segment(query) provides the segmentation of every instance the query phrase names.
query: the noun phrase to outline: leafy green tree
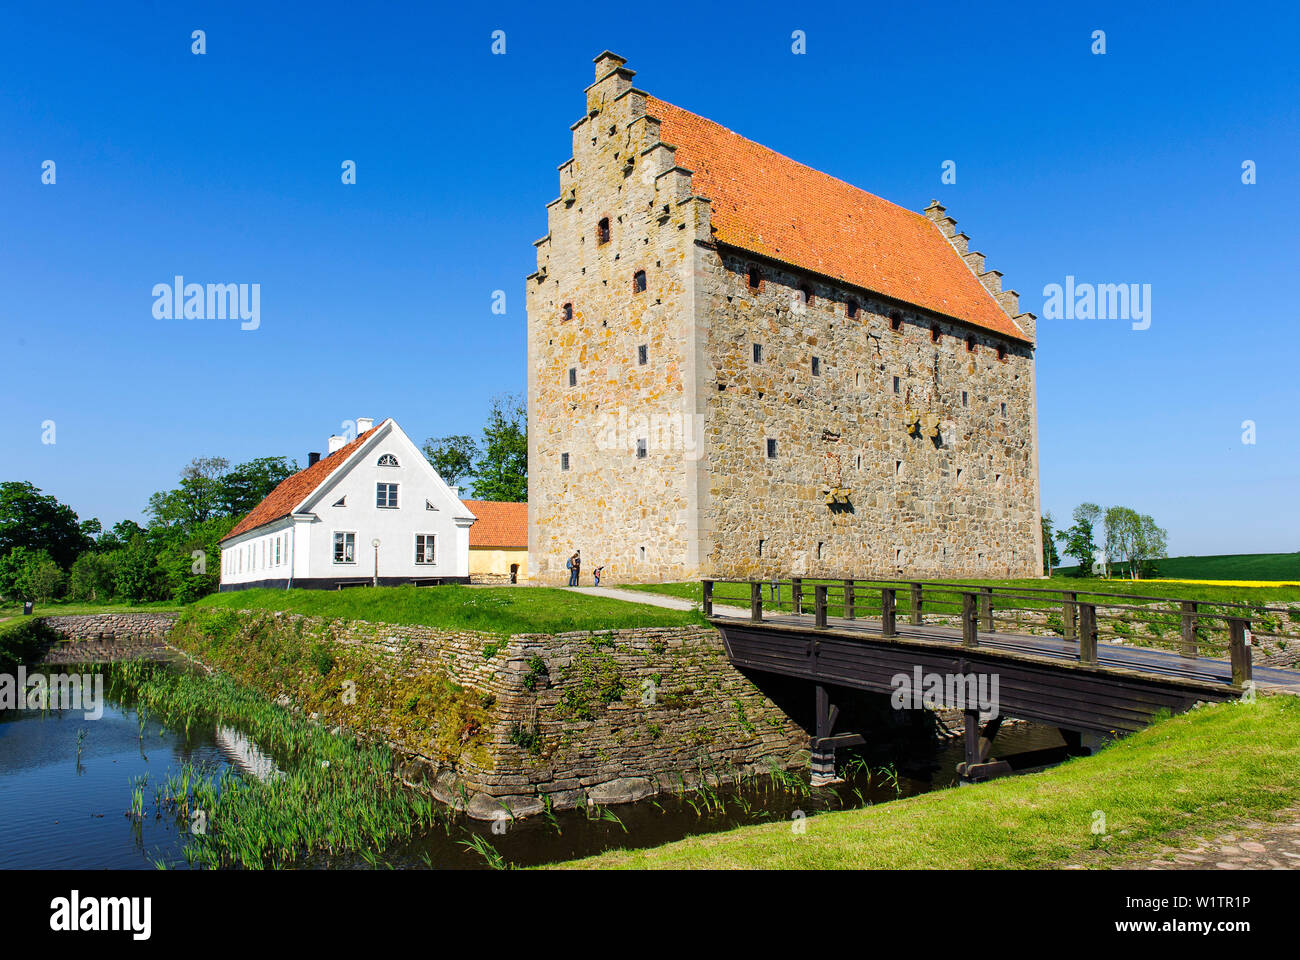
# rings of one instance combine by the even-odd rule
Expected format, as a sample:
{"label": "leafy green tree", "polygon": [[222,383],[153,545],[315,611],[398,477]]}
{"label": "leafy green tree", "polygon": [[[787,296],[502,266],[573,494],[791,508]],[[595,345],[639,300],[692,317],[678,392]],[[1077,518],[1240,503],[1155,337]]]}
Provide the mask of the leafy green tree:
{"label": "leafy green tree", "polygon": [[69,574],[69,593],[74,599],[92,602],[104,602],[112,599],[115,575],[113,554],[88,551],[79,556],[73,564]]}
{"label": "leafy green tree", "polygon": [[1056,538],[1063,546],[1063,552],[1076,558],[1079,563],[1077,576],[1084,577],[1090,576],[1095,559],[1097,547],[1094,538],[1095,523],[1101,515],[1101,508],[1095,504],[1086,502],[1076,507],[1072,514],[1073,523],[1070,527],[1057,532]]}
{"label": "leafy green tree", "polygon": [[45,552],[42,551],[28,559],[18,577],[17,591],[21,599],[39,601],[44,603],[61,595],[65,588],[67,576],[61,567]]}
{"label": "leafy green tree", "polygon": [[189,603],[217,590],[220,582],[220,540],[234,527],[237,517],[218,517],[206,521],[184,536],[173,539],[158,552],[157,565],[163,573],[168,590],[172,598],[183,603]]}
{"label": "leafy green tree", "polygon": [[108,531],[102,534],[96,542],[96,547],[100,552],[105,554],[125,549],[136,536],[145,534],[145,529],[134,521],[124,520],[117,523]]}
{"label": "leafy green tree", "polygon": [[48,552],[25,546],[17,546],[0,556],[0,594],[10,599],[33,599],[24,595],[25,587],[24,575],[28,566],[39,558],[49,558]]}
{"label": "leafy green tree", "polygon": [[1050,511],[1041,517],[1043,560],[1043,566],[1044,574],[1050,577],[1055,566],[1059,565],[1059,557],[1054,540],[1054,520]]}
{"label": "leafy green tree", "polygon": [[515,393],[494,397],[488,420],[483,429],[483,440],[480,457],[474,468],[474,496],[479,499],[512,502],[525,502],[528,496],[527,473],[527,412],[522,398]]}
{"label": "leafy green tree", "polygon": [[120,552],[116,567],[114,588],[117,596],[133,602],[167,599],[169,595],[165,572],[158,565],[155,551],[145,536],[136,536],[126,549]]}
{"label": "leafy green tree", "polygon": [[249,512],[279,485],[284,480],[298,472],[298,463],[282,456],[258,458],[238,465],[217,477],[219,512],[226,517],[239,517]]}
{"label": "leafy green tree", "polygon": [[59,502],[55,497],[44,494],[30,482],[0,481],[0,555],[6,554],[17,547],[45,550],[56,563],[65,566],[71,563],[78,553],[88,546],[88,541],[72,508]]}
{"label": "leafy green tree", "polygon": [[428,438],[421,449],[432,466],[449,486],[458,486],[471,477],[475,460],[480,456],[478,446],[473,438],[467,435],[453,435],[440,438]]}

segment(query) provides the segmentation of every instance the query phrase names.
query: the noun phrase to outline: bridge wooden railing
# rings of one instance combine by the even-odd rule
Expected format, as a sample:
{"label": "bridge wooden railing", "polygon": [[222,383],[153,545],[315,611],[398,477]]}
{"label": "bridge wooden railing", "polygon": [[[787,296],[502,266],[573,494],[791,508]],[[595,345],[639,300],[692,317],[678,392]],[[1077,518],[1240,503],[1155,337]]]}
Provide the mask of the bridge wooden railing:
{"label": "bridge wooden railing", "polygon": [[[1285,638],[1285,634],[1265,630],[1252,632],[1252,626],[1262,624],[1280,630],[1281,617],[1292,616],[1290,609],[1247,604],[1077,590],[916,581],[865,580],[849,578],[833,580],[794,577],[774,580],[702,580],[703,613],[712,617],[715,602],[747,603],[752,621],[762,621],[766,610],[811,617],[815,627],[825,629],[830,617],[853,620],[865,617],[880,621],[882,636],[897,636],[900,616],[913,626],[942,623],[961,626],[963,645],[978,646],[980,633],[1045,631],[1079,643],[1079,661],[1097,664],[1097,643],[1103,640],[1154,646],[1164,645],[1164,633],[1178,628],[1177,651],[1187,659],[1206,653],[1229,655],[1234,685],[1241,685],[1252,679],[1251,636]],[[1145,626],[1145,635],[1135,625]]]}

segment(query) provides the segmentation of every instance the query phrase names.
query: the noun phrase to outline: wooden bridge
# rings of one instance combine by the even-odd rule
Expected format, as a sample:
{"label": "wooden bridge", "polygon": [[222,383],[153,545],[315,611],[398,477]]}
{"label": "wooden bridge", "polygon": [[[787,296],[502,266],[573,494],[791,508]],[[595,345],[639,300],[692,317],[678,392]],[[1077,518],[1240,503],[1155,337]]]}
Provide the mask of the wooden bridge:
{"label": "wooden bridge", "polygon": [[[1223,701],[1253,696],[1257,687],[1300,693],[1300,672],[1251,668],[1252,618],[1290,612],[1259,606],[1065,590],[904,581],[792,580],[702,581],[704,614],[722,635],[730,661],[739,668],[810,680],[816,689],[816,731],[811,739],[814,783],[834,782],[834,749],[864,743],[860,734],[833,732],[840,711],[831,701],[832,687],[894,695],[903,686],[915,697],[918,682],[941,678],[945,694],[942,706],[964,709],[966,756],[958,771],[968,780],[987,779],[1010,771],[1008,764],[990,759],[991,742],[1004,716],[1058,726],[1069,745],[1082,750],[1090,740],[1136,732],[1162,711],[1178,713],[1202,701]],[[1133,645],[1138,623],[1177,629],[1177,650]],[[996,711],[982,710],[972,693],[995,690]],[[1227,660],[1200,655],[1226,648]],[[738,600],[749,609],[721,606]]]}

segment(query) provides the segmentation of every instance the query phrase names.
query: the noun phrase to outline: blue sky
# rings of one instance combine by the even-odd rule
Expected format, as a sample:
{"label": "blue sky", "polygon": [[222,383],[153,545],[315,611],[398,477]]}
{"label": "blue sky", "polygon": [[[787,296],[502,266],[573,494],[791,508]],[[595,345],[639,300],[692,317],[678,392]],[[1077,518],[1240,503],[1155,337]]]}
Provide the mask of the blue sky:
{"label": "blue sky", "polygon": [[[1030,311],[1042,314],[1044,285],[1065,280],[1152,285],[1151,329],[1136,331],[1124,320],[1040,320],[1037,364],[1043,505],[1062,518],[1081,500],[1132,505],[1169,529],[1171,554],[1300,550],[1300,447],[1296,283],[1300,224],[1300,14],[1293,5],[1171,5],[1165,14],[1122,4],[743,5],[479,4],[448,11],[431,4],[179,4],[11,6],[0,22],[0,332],[8,362],[0,388],[0,479],[30,480],[89,518],[138,518],[150,492],[172,486],[191,457],[306,456],[347,418],[394,416],[414,438],[478,430],[492,395],[525,387],[524,284],[578,117],[595,55],[607,47],[627,57],[639,86],[795,158],[917,211],[937,197]],[[154,319],[152,288],[179,273],[194,282],[261,283],[261,327],[242,332],[237,321]],[[207,54],[191,54],[192,30],[206,31]],[[342,161],[356,161],[357,184],[340,183]],[[807,54],[791,53],[792,31],[806,31]],[[489,51],[495,29],[506,31],[506,55]],[[956,161],[957,183],[940,183],[943,161]],[[1255,161],[1258,183],[1241,183],[1242,161]],[[43,161],[55,160],[57,183],[41,184]],[[507,291],[505,316],[490,311],[496,289]],[[1256,422],[1257,443],[1241,443],[1243,420]],[[1096,29],[1106,31],[1106,55],[1090,53]],[[55,421],[56,443],[41,443],[45,420]]]}

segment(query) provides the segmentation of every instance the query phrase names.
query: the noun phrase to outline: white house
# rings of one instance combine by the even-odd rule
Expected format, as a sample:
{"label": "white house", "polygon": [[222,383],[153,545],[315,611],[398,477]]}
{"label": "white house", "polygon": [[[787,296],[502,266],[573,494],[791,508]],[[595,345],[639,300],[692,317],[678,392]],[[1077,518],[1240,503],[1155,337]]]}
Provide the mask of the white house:
{"label": "white house", "polygon": [[283,481],[222,540],[221,591],[255,587],[332,589],[340,585],[372,583],[383,585],[469,581],[469,531],[476,518],[427,461],[419,449],[390,417],[374,427],[372,419],[358,418],[356,439],[330,436],[328,456],[310,453],[308,467]]}

